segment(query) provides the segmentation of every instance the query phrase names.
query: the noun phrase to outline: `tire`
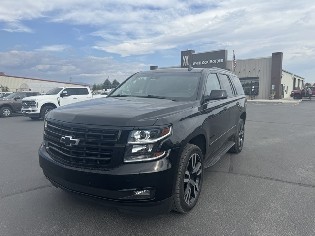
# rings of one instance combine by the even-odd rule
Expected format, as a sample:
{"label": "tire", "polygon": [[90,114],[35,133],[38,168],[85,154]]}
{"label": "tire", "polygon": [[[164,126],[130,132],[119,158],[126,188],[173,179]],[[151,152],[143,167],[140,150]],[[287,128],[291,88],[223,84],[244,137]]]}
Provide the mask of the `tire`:
{"label": "tire", "polygon": [[191,144],[187,144],[184,149],[181,155],[177,174],[176,178],[175,189],[173,199],[173,210],[182,213],[186,213],[190,211],[196,204],[198,200],[201,190],[203,178],[203,155],[201,150],[198,146]]}
{"label": "tire", "polygon": [[0,117],[10,117],[12,114],[12,110],[11,108],[6,106],[7,107],[1,107],[0,110]]}
{"label": "tire", "polygon": [[234,145],[229,151],[229,152],[234,153],[240,153],[242,151],[244,142],[245,128],[244,124],[244,120],[243,119],[239,119],[237,130],[234,136],[234,140],[235,144]]}
{"label": "tire", "polygon": [[47,106],[43,106],[41,109],[40,116],[41,119],[44,119],[46,114],[51,110],[55,109],[56,108],[50,105],[45,105]]}

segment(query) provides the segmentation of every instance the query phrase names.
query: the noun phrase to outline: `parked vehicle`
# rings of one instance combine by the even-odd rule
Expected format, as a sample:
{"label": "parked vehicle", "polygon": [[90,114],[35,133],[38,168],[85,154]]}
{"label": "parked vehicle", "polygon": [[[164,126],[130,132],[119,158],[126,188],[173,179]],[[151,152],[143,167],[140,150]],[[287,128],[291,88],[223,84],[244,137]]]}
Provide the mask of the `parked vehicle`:
{"label": "parked vehicle", "polygon": [[1,100],[9,95],[13,93],[14,92],[0,92],[0,100]]}
{"label": "parked vehicle", "polygon": [[[302,88],[304,89],[297,89],[292,91],[290,95],[292,97],[295,99],[302,99],[304,97],[309,97],[309,93],[307,92],[307,88]],[[312,95],[310,96],[315,96],[315,87],[313,86],[311,87],[310,87],[312,91]]]}
{"label": "parked vehicle", "polygon": [[91,90],[87,87],[59,87],[53,89],[49,91],[44,95],[34,97],[30,97],[23,99],[22,104],[22,110],[23,115],[31,118],[32,119],[39,119],[44,118],[45,114],[49,112],[49,111],[58,107],[78,102],[87,100],[92,98]]}
{"label": "parked vehicle", "polygon": [[95,99],[55,109],[48,113],[44,122],[44,140],[39,150],[39,162],[45,176],[56,186],[68,191],[100,199],[109,204],[132,211],[168,211],[172,209],[182,213],[190,211],[196,204],[201,192],[204,173],[204,168],[214,165],[226,152],[238,153],[242,151],[244,140],[244,128],[246,117],[246,97],[239,79],[232,73],[223,69],[213,68],[211,69],[162,69],[136,73],[119,86],[105,99]]}
{"label": "parked vehicle", "polygon": [[14,113],[20,113],[21,111],[22,103],[22,99],[26,97],[33,96],[35,96],[39,94],[38,92],[15,92],[17,93],[13,93],[0,100],[0,117],[8,117],[12,115]]}

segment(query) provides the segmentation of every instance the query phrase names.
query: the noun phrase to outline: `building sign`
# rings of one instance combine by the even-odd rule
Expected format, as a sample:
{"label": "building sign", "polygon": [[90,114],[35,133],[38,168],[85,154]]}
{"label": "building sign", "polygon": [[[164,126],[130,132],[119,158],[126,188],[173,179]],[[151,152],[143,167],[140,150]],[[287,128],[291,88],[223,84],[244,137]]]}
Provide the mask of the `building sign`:
{"label": "building sign", "polygon": [[227,50],[223,50],[207,52],[203,53],[194,53],[194,50],[189,50],[185,51],[181,51],[181,67],[184,68],[189,66],[189,65],[195,68],[207,68],[216,67],[226,69],[227,59]]}

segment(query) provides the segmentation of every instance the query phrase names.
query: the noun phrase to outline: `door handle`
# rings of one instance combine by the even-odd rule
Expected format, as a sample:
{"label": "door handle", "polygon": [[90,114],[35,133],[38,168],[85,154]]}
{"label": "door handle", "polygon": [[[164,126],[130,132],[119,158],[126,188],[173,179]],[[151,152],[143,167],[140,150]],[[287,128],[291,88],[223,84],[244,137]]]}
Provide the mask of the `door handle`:
{"label": "door handle", "polygon": [[75,96],[73,99],[77,99]]}

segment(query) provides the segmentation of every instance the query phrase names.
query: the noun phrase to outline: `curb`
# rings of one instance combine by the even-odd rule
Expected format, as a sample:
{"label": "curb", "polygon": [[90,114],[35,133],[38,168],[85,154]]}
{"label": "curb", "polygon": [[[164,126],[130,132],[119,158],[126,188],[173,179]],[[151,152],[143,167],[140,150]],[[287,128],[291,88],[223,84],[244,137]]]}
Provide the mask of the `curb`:
{"label": "curb", "polygon": [[299,104],[302,100],[303,99],[297,100],[286,100],[278,99],[266,100],[260,99],[257,99],[253,100],[247,100],[247,102],[252,103],[275,103],[290,104]]}

